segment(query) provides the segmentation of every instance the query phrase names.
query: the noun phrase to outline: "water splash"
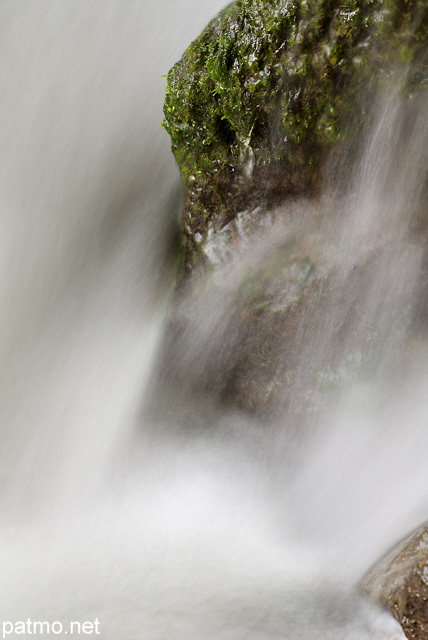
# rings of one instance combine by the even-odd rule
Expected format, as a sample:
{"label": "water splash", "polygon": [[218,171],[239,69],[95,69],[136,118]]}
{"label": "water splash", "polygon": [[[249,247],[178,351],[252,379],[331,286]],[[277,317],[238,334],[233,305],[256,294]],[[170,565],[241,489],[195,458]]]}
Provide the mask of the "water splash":
{"label": "water splash", "polygon": [[[250,225],[251,211],[230,228],[206,296],[202,293],[178,345],[180,390],[156,386],[157,420],[141,410],[163,334],[168,285],[159,293],[159,269],[171,280],[165,256],[174,225],[168,198],[175,179],[167,148],[152,124],[160,111],[161,89],[154,77],[179,56],[168,46],[172,37],[163,16],[188,11],[195,34],[214,8],[190,2],[177,8],[166,1],[153,8],[132,2],[125,12],[118,2],[101,11],[98,3],[64,3],[45,15],[39,7],[16,3],[4,5],[11,63],[6,84],[6,112],[9,123],[7,181],[4,224],[9,274],[4,291],[4,397],[2,475],[1,618],[9,620],[101,620],[101,637],[152,640],[313,638],[361,640],[401,637],[396,625],[358,599],[354,586],[363,572],[395,539],[425,519],[428,510],[426,456],[428,448],[426,338],[423,331],[424,241],[418,232],[425,207],[427,127],[426,96],[403,101],[396,90],[379,99],[373,128],[346,196],[326,195],[320,203],[292,203],[289,209],[270,213]],[[293,270],[293,289],[277,296],[276,304],[289,304],[307,279],[334,277],[335,288],[305,316],[296,337],[297,365],[286,400],[279,392],[272,415],[262,419],[225,408],[195,391],[194,379],[208,370],[221,377],[227,351],[237,347],[240,329],[231,324],[232,303],[244,278],[263,266],[267,253],[290,240],[317,256],[316,269]],[[292,429],[301,396],[308,397],[305,432]],[[322,403],[314,379],[332,386],[335,393]],[[239,252],[227,250],[235,231],[241,240]],[[190,36],[182,29],[174,47],[184,47]],[[65,95],[58,92],[65,69],[69,71]]]}

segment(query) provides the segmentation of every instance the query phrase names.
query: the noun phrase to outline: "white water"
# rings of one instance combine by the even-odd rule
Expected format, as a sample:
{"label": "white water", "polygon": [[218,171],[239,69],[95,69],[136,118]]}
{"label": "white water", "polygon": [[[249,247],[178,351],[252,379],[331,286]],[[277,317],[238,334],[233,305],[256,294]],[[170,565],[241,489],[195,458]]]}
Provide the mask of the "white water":
{"label": "white water", "polygon": [[[287,415],[280,430],[233,413],[203,415],[210,427],[186,428],[186,412],[155,424],[144,415],[143,402],[162,332],[172,273],[168,258],[178,202],[174,193],[177,177],[166,134],[160,128],[164,74],[220,5],[198,0],[174,3],[70,1],[33,3],[2,0],[6,62],[2,70],[3,117],[2,216],[2,352],[0,620],[100,620],[100,638],[130,640],[359,639],[401,637],[395,625],[362,604],[354,593],[355,583],[373,561],[399,537],[428,517],[427,368],[424,341],[417,342],[403,360],[404,338],[419,284],[423,247],[408,233],[409,214],[421,206],[419,189],[426,164],[426,111],[415,109],[405,144],[392,134],[400,129],[398,100],[383,102],[340,224],[333,224],[345,280],[348,268],[381,246],[386,248],[360,300],[375,323],[381,355],[377,378],[354,388],[319,424],[319,430],[298,447],[299,463],[293,474],[282,458],[287,442]],[[322,363],[335,335],[322,319],[323,340],[301,345]],[[213,329],[203,323],[195,336],[195,357],[205,359]],[[384,370],[394,368],[395,380],[385,379]],[[391,343],[399,352],[389,359]],[[328,223],[320,232],[330,238]]]}

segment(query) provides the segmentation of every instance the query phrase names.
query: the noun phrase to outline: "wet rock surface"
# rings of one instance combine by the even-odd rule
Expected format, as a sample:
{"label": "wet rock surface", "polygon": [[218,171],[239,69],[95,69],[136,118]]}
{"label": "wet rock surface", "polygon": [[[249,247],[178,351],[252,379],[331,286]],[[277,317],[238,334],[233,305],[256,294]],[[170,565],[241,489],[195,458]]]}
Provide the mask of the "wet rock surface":
{"label": "wet rock surface", "polygon": [[[286,411],[296,425],[321,410],[324,403],[358,377],[367,377],[378,368],[391,369],[414,310],[399,314],[393,306],[413,295],[405,276],[420,259],[420,248],[393,238],[405,187],[402,176],[414,162],[406,122],[418,122],[410,108],[406,117],[367,106],[393,76],[407,105],[419,101],[427,72],[428,6],[421,0],[355,0],[345,5],[329,0],[313,4],[304,0],[237,0],[216,16],[168,74],[164,126],[171,136],[172,147],[182,175],[185,193],[182,223],[184,246],[180,286],[171,309],[159,375],[185,394],[202,392],[214,402],[269,416]],[[359,180],[366,180],[367,160],[360,152],[380,127],[386,130],[385,138],[391,141],[387,156],[400,158],[399,164],[386,162],[380,171],[374,166],[373,173],[396,187],[382,204],[383,193],[364,188],[348,198],[357,165],[361,164]],[[378,282],[397,270],[384,328],[378,328]],[[320,197],[321,186],[323,193],[334,193],[332,206]],[[405,207],[422,210],[417,195],[415,205],[407,197]],[[423,140],[422,127],[415,125],[413,134]],[[372,164],[379,153],[374,143]],[[383,219],[381,210],[388,211],[389,220]]]}
{"label": "wet rock surface", "polygon": [[318,192],[323,180],[321,168],[326,155],[334,147],[339,155],[360,130],[367,118],[367,94],[386,78],[395,64],[412,63],[406,87],[411,94],[426,82],[427,64],[426,44],[428,23],[428,10],[424,0],[353,0],[345,4],[330,0],[315,3],[301,0],[237,0],[220,12],[193,43],[169,73],[164,110],[164,127],[171,136],[172,148],[180,168],[185,187],[185,203],[182,224],[185,240],[184,265],[186,270],[204,259],[203,249],[210,225],[220,230],[241,211],[276,206],[290,196],[310,196]]}
{"label": "wet rock surface", "polygon": [[[326,250],[315,223],[311,232],[302,237],[300,226],[312,215],[316,216],[313,203],[301,202],[290,203],[287,208],[261,215],[259,211],[243,212],[219,232],[210,234],[204,249],[210,270],[207,282],[190,283],[189,289],[175,300],[165,351],[167,358],[162,367],[162,374],[181,388],[186,395],[190,392],[209,396],[217,402],[253,413],[268,413],[281,400],[282,404],[290,404],[290,390],[294,389],[294,411],[297,416],[304,413],[308,403],[304,389],[305,383],[298,370],[301,346],[313,324],[302,326],[302,317],[312,318],[320,302],[320,296],[324,301],[323,287],[334,272],[331,247]],[[201,356],[199,326],[210,333],[210,340],[206,341]]]}
{"label": "wet rock surface", "polygon": [[[418,248],[392,244],[381,250],[376,246],[358,247],[358,256],[353,255],[356,246],[343,244],[342,222],[330,201],[297,200],[263,215],[258,211],[242,212],[219,232],[209,234],[204,250],[209,268],[205,279],[198,278],[176,297],[165,338],[164,353],[159,369],[162,379],[179,390],[184,397],[204,395],[215,403],[272,419],[287,414],[289,423],[296,429],[314,419],[350,385],[369,379],[381,367],[393,370],[395,359],[400,356],[401,342],[411,315],[405,318],[395,307],[397,298],[402,302],[412,294],[405,274],[418,258]],[[378,328],[378,280],[389,268],[394,263],[401,273],[394,281],[394,294],[391,299],[387,326],[383,331]],[[388,363],[381,355],[388,341]]]}
{"label": "wet rock surface", "polygon": [[406,636],[410,640],[428,640],[428,525],[424,525],[396,547],[379,562],[364,579],[362,587],[363,592],[375,600],[382,606],[390,611],[401,625]]}

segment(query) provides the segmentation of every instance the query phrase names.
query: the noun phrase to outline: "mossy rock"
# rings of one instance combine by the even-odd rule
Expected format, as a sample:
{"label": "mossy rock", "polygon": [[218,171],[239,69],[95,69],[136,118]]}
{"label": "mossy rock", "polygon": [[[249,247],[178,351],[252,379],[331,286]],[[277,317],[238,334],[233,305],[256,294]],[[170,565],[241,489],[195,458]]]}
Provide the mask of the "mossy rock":
{"label": "mossy rock", "polygon": [[185,265],[191,266],[201,258],[209,221],[219,230],[240,211],[260,205],[266,207],[278,205],[289,195],[312,195],[320,188],[322,161],[333,146],[341,141],[351,139],[364,121],[365,113],[362,88],[373,87],[398,64],[412,64],[407,87],[412,91],[425,84],[428,73],[427,55],[428,9],[426,0],[350,0],[345,5],[336,0],[237,0],[220,12],[190,46],[168,75],[163,125],[171,137],[173,150],[185,184],[185,204],[183,214],[183,231],[186,237]]}

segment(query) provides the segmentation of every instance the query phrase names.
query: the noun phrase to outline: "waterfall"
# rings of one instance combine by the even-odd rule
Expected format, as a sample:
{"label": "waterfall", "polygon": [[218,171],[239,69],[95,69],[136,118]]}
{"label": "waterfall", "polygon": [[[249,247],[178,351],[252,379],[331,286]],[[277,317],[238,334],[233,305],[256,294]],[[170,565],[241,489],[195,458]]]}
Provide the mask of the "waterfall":
{"label": "waterfall", "polygon": [[[332,178],[319,200],[296,200],[256,218],[254,212],[242,212],[235,224],[213,237],[207,249],[213,268],[176,302],[173,291],[178,248],[179,181],[166,133],[160,128],[164,75],[223,2],[137,2],[65,0],[58,4],[3,0],[2,11],[6,58],[3,70],[2,345],[0,624],[4,637],[19,637],[16,621],[61,621],[64,638],[70,621],[98,621],[102,639],[149,640],[388,639],[404,637],[394,621],[358,596],[358,581],[371,564],[398,539],[427,518],[428,507],[426,285],[427,95],[403,98],[401,70],[371,104],[372,119],[350,168],[340,171],[340,189]],[[312,256],[320,288],[293,336],[293,374],[288,390],[275,390],[269,413],[252,413],[223,400],[226,394],[214,392],[224,382],[232,354],[240,353],[244,328],[233,315],[244,284],[255,272],[263,273],[271,254],[291,246],[296,255]],[[275,351],[282,363],[290,357],[286,333],[276,336]],[[171,341],[168,320],[172,308],[179,316],[183,331]],[[296,296],[293,286],[276,297],[279,308]],[[239,238],[234,252],[224,240],[229,233]]]}

